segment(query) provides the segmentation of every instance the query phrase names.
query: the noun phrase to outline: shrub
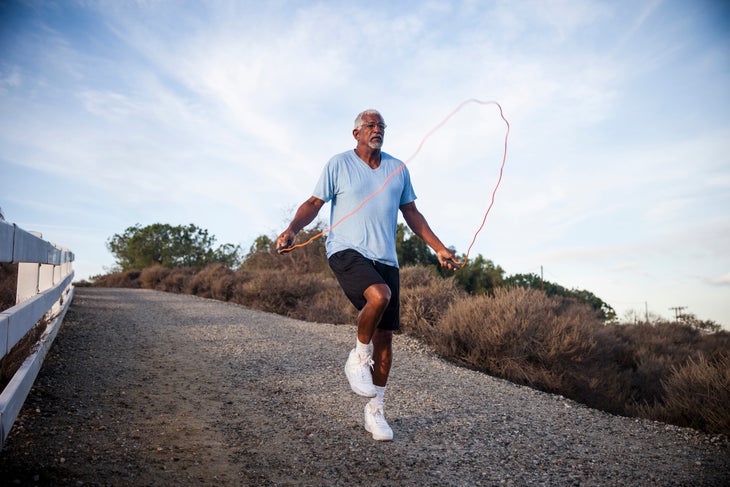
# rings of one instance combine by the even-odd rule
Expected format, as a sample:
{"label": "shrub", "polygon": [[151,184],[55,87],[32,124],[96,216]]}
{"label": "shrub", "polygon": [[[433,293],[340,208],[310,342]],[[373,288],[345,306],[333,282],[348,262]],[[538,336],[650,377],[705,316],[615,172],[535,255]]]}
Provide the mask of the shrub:
{"label": "shrub", "polygon": [[357,315],[357,311],[344,294],[334,278],[324,278],[321,283],[323,288],[318,291],[308,300],[301,300],[290,316],[295,318],[313,322],[340,324],[347,324],[355,322]]}
{"label": "shrub", "polygon": [[162,288],[161,283],[167,278],[171,271],[171,269],[159,265],[155,265],[150,267],[144,268],[141,272],[139,278],[141,288],[158,290]]}
{"label": "shrub", "polygon": [[453,278],[444,279],[437,275],[435,269],[418,266],[409,266],[401,269],[400,275],[401,283],[401,320],[402,330],[421,338],[426,338],[433,333],[433,328],[437,326],[439,321],[451,302],[457,298],[466,296],[466,292],[460,289]]}
{"label": "shrub", "polygon": [[451,305],[431,338],[432,344],[444,355],[478,369],[519,383],[531,385],[548,391],[565,393],[570,391],[579,373],[579,366],[587,361],[596,344],[591,332],[599,322],[595,311],[584,305],[580,305],[560,298],[550,298],[540,291],[521,288],[509,289],[497,288],[493,297],[481,296],[457,299]]}
{"label": "shrub", "polygon": [[729,349],[730,341],[730,334],[726,332],[706,334],[686,324],[670,323],[659,323],[655,324],[621,325],[608,325],[602,335],[602,343],[614,351],[614,369],[620,374],[627,370],[631,372],[631,379],[626,385],[627,392],[626,399],[629,403],[635,404],[652,403],[665,393],[661,383],[669,378],[675,368],[680,367],[691,358],[697,358],[698,354],[703,353],[709,358],[713,359]]}
{"label": "shrub", "polygon": [[295,316],[295,311],[302,301],[309,302],[314,295],[321,289],[322,274],[310,274],[294,275],[284,270],[273,270],[268,272],[260,271],[254,271],[249,274],[250,277],[244,280],[237,281],[234,286],[232,301],[261,310],[281,314],[287,316]]}
{"label": "shrub", "polygon": [[169,270],[169,271],[159,283],[157,289],[162,291],[178,293],[184,293],[189,281],[195,274],[196,269],[187,267],[185,268],[174,268]]}
{"label": "shrub", "polygon": [[662,400],[654,401],[652,405],[646,404],[637,408],[637,413],[642,416],[667,422],[730,435],[730,414],[727,409],[730,402],[730,353],[724,353],[714,360],[708,360],[702,353],[696,359],[691,358],[681,367],[672,366],[670,376],[661,383],[664,392]]}
{"label": "shrub", "polygon": [[95,287],[135,288],[142,288],[139,278],[142,272],[138,270],[127,270],[119,272],[95,277],[93,281]]}
{"label": "shrub", "polygon": [[212,264],[207,266],[192,276],[185,287],[185,292],[191,294],[203,297],[226,301],[230,300],[232,296],[234,286],[235,274],[231,269],[222,264]]}

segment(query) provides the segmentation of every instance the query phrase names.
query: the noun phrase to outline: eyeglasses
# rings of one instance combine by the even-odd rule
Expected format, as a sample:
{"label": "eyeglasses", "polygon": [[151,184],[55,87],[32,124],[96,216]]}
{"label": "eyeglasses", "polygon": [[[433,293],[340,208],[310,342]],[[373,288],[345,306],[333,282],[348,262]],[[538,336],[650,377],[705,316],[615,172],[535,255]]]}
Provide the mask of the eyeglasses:
{"label": "eyeglasses", "polygon": [[385,130],[388,126],[384,123],[375,123],[369,122],[371,123],[363,123],[362,122],[361,127],[367,128],[369,130],[373,130],[376,126],[382,130]]}

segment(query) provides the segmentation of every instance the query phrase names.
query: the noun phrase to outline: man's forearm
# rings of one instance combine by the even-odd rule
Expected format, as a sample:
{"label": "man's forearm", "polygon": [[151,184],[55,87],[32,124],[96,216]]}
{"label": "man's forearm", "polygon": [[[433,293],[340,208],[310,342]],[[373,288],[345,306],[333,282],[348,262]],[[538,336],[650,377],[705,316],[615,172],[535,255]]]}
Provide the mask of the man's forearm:
{"label": "man's forearm", "polygon": [[313,221],[318,214],[321,205],[311,199],[309,199],[302,204],[298,209],[292,221],[289,226],[290,231],[296,234]]}
{"label": "man's forearm", "polygon": [[444,245],[431,229],[424,216],[418,211],[413,211],[403,215],[406,221],[406,222],[413,232],[421,238],[431,248],[437,253],[445,249]]}

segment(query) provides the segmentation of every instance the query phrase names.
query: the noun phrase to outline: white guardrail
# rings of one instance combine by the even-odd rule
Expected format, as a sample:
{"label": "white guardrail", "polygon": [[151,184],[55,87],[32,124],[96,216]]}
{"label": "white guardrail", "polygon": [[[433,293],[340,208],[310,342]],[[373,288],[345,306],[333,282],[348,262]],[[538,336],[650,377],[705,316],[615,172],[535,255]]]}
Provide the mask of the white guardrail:
{"label": "white guardrail", "polygon": [[45,316],[49,323],[41,337],[0,395],[0,449],[6,439],[39,372],[44,359],[56,335],[73,297],[73,268],[74,253],[43,240],[39,235],[28,232],[12,224],[0,220],[0,262],[18,263],[17,295],[16,305],[0,313],[0,359],[6,356],[19,341]]}

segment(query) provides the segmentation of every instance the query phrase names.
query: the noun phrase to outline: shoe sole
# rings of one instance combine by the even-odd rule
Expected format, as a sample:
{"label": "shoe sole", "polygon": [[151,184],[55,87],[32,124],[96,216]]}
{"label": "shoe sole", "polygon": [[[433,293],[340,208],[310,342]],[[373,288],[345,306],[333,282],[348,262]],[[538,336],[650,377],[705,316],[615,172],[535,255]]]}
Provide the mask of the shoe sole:
{"label": "shoe sole", "polygon": [[[392,428],[390,435],[383,436],[376,433],[372,431],[368,423],[367,418],[364,422],[364,427],[367,432],[371,433],[374,440],[379,441],[392,441],[393,437]],[[365,406],[365,418],[369,417],[368,416],[368,405]]]}
{"label": "shoe sole", "polygon": [[371,398],[376,396],[378,394],[377,393],[374,388],[370,391],[368,391],[362,390],[353,385],[353,384],[349,379],[349,377],[347,377],[347,373],[345,373],[346,377],[348,378],[348,382],[351,388],[351,389],[354,393],[363,397]]}
{"label": "shoe sole", "polygon": [[366,422],[365,424],[365,428],[367,432],[371,434],[374,440],[381,441],[392,441],[393,437],[392,435],[388,436],[379,436],[372,432],[370,428]]}

